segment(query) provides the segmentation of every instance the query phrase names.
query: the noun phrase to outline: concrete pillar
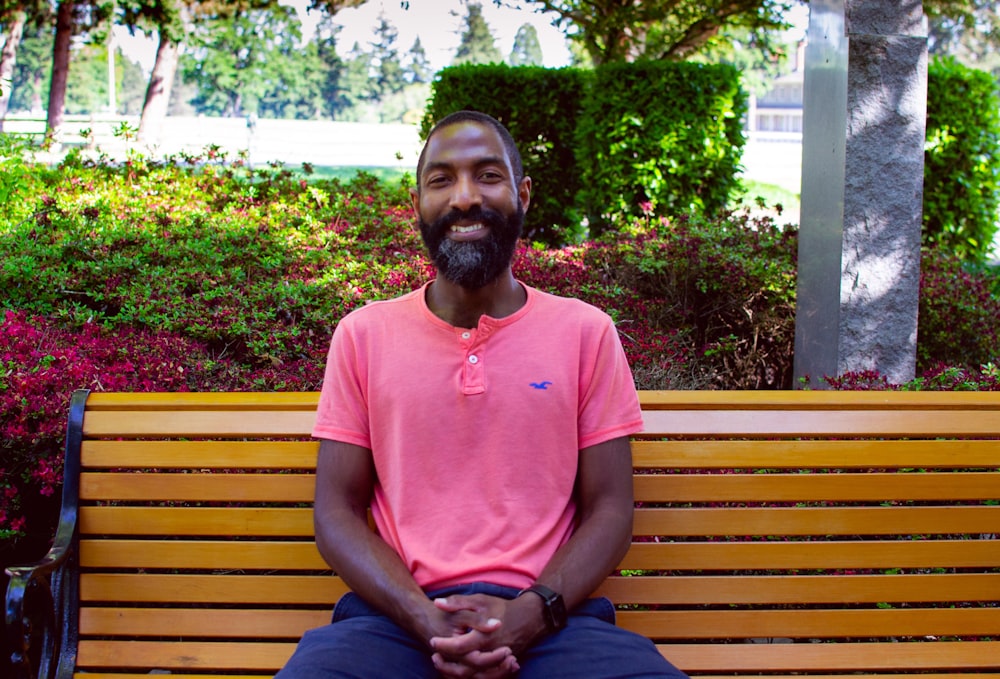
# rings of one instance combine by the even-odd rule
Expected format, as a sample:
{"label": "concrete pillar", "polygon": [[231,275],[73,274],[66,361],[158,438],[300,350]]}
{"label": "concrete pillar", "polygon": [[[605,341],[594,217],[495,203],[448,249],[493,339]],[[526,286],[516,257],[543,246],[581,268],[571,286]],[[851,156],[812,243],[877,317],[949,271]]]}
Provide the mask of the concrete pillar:
{"label": "concrete pillar", "polygon": [[900,0],[813,0],[806,60],[803,147],[802,209],[800,238],[795,368],[796,378],[809,377],[812,387],[822,387],[821,377],[850,371],[877,370],[894,383],[912,379],[915,371],[924,139],[925,135],[927,52],[921,3]]}

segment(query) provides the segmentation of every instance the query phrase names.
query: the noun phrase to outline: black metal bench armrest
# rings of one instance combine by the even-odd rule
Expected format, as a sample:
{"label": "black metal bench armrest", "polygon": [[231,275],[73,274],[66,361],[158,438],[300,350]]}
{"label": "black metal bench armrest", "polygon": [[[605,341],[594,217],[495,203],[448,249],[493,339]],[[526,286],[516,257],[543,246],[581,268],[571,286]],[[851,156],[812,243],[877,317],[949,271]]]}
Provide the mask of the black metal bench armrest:
{"label": "black metal bench armrest", "polygon": [[88,391],[82,390],[74,393],[71,402],[67,430],[62,501],[58,526],[52,546],[44,558],[34,564],[11,566],[5,569],[10,578],[6,594],[5,609],[6,634],[11,652],[11,663],[16,679],[51,679],[72,671],[75,659],[66,655],[75,655],[77,630],[76,616],[67,609],[71,602],[77,601],[78,575],[76,568],[76,548],[79,493],[80,453],[83,428],[83,417]]}

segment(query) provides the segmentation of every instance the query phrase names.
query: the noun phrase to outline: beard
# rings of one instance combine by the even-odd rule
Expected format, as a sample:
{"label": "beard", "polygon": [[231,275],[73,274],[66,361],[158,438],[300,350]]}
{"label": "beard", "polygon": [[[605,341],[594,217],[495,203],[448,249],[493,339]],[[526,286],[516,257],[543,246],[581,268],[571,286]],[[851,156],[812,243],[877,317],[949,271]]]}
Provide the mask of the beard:
{"label": "beard", "polygon": [[[420,231],[434,266],[442,277],[462,287],[469,289],[480,289],[493,282],[509,267],[522,231],[524,219],[524,208],[519,200],[515,212],[507,217],[489,208],[476,207],[464,212],[454,210],[429,223],[418,217]],[[474,241],[454,241],[447,237],[450,227],[463,220],[482,223],[490,230],[485,237]]]}

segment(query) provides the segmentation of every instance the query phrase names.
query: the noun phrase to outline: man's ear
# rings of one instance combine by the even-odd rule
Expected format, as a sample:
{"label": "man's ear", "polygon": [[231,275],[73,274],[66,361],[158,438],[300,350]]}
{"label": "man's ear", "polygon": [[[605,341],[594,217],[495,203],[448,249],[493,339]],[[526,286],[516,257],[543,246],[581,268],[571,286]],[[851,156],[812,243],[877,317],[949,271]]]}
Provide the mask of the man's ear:
{"label": "man's ear", "polygon": [[419,191],[415,188],[411,187],[409,190],[411,203],[411,206],[414,212],[419,216]]}
{"label": "man's ear", "polygon": [[532,179],[528,176],[524,176],[518,185],[518,195],[521,201],[522,207],[526,212],[530,204],[531,191],[532,187]]}

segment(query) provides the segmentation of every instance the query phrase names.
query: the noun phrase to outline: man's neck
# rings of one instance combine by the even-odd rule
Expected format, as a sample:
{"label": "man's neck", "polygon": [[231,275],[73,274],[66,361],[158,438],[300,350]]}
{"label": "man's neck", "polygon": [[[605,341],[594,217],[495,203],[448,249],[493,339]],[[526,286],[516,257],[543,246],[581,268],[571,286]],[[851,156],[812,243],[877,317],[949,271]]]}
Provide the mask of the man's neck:
{"label": "man's neck", "polygon": [[481,317],[485,315],[495,318],[502,318],[513,314],[526,303],[527,295],[524,289],[513,276],[512,272],[509,268],[494,281],[479,289],[464,288],[440,276],[429,286],[426,295],[426,302],[431,312],[454,327],[473,328],[477,326]]}

